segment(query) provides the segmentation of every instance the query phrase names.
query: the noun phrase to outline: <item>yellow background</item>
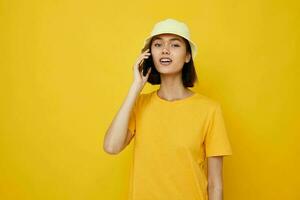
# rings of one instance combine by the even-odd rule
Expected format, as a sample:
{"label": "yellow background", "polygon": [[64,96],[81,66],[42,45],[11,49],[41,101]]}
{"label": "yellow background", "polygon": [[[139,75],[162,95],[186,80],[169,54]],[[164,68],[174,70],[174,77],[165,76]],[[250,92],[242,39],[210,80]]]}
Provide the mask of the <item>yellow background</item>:
{"label": "yellow background", "polygon": [[[132,154],[132,144],[117,156],[107,155],[102,148],[103,136],[111,121],[126,96],[133,78],[132,67],[142,47],[143,41],[157,21],[170,17],[186,22],[190,28],[192,37],[199,47],[199,51],[195,61],[199,82],[193,89],[217,100],[221,103],[233,150],[233,156],[224,159],[224,199],[237,200],[293,200],[300,199],[299,183],[300,179],[299,143],[300,139],[299,94],[300,89],[299,74],[299,6],[297,1],[256,0],[240,1],[235,0],[153,1],[78,1],[64,0],[32,1],[1,0],[1,29],[0,33],[1,47],[0,54],[1,96],[0,173],[0,199],[42,200],[92,200],[96,199],[115,200],[126,200],[127,195],[130,161]],[[147,83],[142,93],[158,88]]]}

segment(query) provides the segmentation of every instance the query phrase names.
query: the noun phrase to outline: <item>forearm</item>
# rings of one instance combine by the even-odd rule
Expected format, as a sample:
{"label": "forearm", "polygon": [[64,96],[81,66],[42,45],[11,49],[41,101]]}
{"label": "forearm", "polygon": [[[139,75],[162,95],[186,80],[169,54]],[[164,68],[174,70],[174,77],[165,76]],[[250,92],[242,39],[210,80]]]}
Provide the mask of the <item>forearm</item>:
{"label": "forearm", "polygon": [[137,85],[133,83],[131,86],[126,98],[125,99],[119,110],[112,121],[106,133],[104,138],[103,147],[105,151],[111,154],[116,154],[118,153],[124,148],[125,142],[127,135],[128,126],[130,115],[134,106],[134,104],[141,90],[141,88]]}
{"label": "forearm", "polygon": [[222,187],[209,187],[208,192],[208,194],[209,200],[223,200],[223,191]]}

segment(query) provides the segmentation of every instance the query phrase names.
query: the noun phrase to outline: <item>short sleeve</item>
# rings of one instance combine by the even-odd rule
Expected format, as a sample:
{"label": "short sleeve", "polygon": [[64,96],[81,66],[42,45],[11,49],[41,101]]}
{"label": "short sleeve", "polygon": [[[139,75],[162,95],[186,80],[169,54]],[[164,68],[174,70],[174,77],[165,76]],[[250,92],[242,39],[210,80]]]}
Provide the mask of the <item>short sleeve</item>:
{"label": "short sleeve", "polygon": [[224,121],[222,112],[221,107],[219,103],[217,103],[211,116],[206,135],[204,142],[205,146],[206,157],[215,156],[217,156],[232,155],[232,151],[230,142],[228,136]]}

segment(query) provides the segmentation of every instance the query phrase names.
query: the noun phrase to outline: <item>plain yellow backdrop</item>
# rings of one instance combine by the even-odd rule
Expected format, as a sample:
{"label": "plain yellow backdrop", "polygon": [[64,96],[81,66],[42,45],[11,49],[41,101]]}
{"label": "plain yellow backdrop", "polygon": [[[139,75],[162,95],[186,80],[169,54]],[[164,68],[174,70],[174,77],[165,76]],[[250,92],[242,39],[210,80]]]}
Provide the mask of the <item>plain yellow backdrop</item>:
{"label": "plain yellow backdrop", "polygon": [[[1,0],[0,62],[1,68],[0,191],[0,199],[7,200],[97,200],[126,200],[127,195],[130,161],[132,157],[132,143],[118,155],[108,155],[101,149],[105,132],[126,96],[133,77],[132,66],[140,52],[145,37],[149,35],[154,24],[162,19],[173,18],[183,21],[190,27],[192,39],[197,43],[199,49],[195,62],[199,81],[193,89],[220,102],[222,107],[233,150],[233,156],[224,159],[224,199],[233,200],[295,200],[300,199],[299,183],[300,177],[299,143],[300,139],[299,94],[300,89],[299,72],[299,3],[294,1],[256,0],[239,1],[235,0],[151,1],[71,1],[63,0],[33,1]],[[158,88],[147,83],[142,93],[148,92]]]}

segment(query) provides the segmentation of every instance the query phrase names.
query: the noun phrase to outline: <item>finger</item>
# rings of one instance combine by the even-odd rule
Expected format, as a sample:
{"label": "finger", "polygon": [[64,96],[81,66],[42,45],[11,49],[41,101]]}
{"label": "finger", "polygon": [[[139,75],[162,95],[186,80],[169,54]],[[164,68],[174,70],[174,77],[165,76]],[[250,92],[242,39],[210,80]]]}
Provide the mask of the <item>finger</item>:
{"label": "finger", "polygon": [[143,58],[144,57],[139,57],[141,58],[138,58],[135,64],[135,66],[140,66],[142,64]]}
{"label": "finger", "polygon": [[151,72],[152,68],[153,67],[150,67],[147,73],[148,76]]}
{"label": "finger", "polygon": [[143,55],[143,53],[136,61],[134,66],[132,67],[133,69],[137,66],[135,65],[140,66],[141,65],[145,58],[150,58],[148,57],[152,54]]}
{"label": "finger", "polygon": [[144,59],[148,59],[149,57],[149,55],[146,55],[142,56],[142,57],[138,59],[137,63],[140,65],[141,65],[144,60]]}
{"label": "finger", "polygon": [[148,57],[152,54],[143,54],[139,56],[138,60],[142,59],[146,57]]}
{"label": "finger", "polygon": [[145,54],[145,52],[149,52],[150,48],[147,48],[144,52]]}
{"label": "finger", "polygon": [[152,54],[149,53],[147,54],[141,54],[138,58],[137,60],[143,59],[144,57],[148,57]]}
{"label": "finger", "polygon": [[150,49],[148,49],[146,50],[140,54],[141,56],[145,54],[149,54],[152,53],[148,50]]}

